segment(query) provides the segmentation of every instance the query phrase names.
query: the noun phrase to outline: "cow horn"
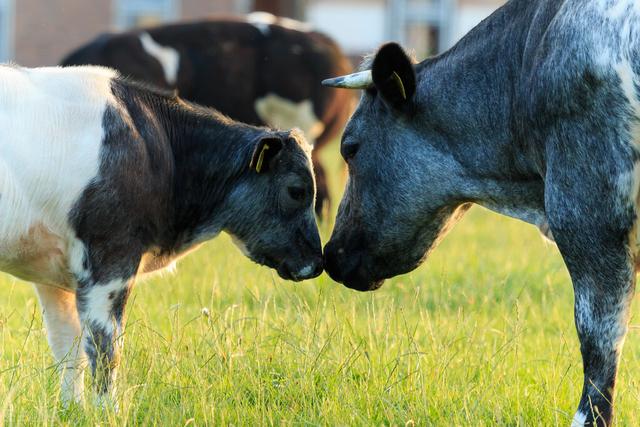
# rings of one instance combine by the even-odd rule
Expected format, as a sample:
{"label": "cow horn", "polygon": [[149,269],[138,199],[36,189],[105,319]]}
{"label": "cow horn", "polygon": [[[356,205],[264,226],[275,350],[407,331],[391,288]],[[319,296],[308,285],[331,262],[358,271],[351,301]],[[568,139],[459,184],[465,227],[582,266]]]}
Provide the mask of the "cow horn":
{"label": "cow horn", "polygon": [[371,70],[366,71],[358,72],[351,74],[334,78],[328,79],[322,81],[322,85],[325,86],[340,88],[357,89],[365,89],[373,84],[373,80]]}

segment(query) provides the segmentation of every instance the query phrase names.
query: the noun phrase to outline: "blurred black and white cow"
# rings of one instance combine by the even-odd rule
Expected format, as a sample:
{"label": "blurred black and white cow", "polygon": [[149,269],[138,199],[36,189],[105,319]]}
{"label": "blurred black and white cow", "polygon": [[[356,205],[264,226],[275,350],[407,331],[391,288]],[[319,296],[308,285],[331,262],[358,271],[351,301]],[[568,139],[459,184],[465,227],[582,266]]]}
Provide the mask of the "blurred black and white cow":
{"label": "blurred black and white cow", "polygon": [[135,276],[167,267],[178,257],[224,230],[230,234],[250,259],[273,268],[285,279],[300,280],[317,276],[322,270],[321,248],[313,211],[314,181],[310,156],[311,148],[297,132],[272,131],[235,122],[210,109],[184,102],[178,97],[126,81],[111,70],[99,67],[82,67],[29,69],[0,65],[0,270],[34,283],[43,308],[50,346],[63,371],[63,399],[81,399],[84,361],[88,359],[100,396],[110,396],[119,355],[125,305]]}
{"label": "blurred black and white cow", "polygon": [[214,108],[236,120],[255,125],[265,125],[279,129],[299,128],[315,146],[313,157],[318,189],[316,208],[319,215],[324,203],[329,198],[323,169],[317,158],[317,150],[340,133],[354,107],[350,93],[322,87],[318,82],[333,75],[350,73],[351,65],[335,42],[323,34],[311,30],[308,25],[290,19],[278,18],[266,13],[253,13],[244,20],[231,18],[168,25],[118,34],[104,34],[70,54],[62,61],[62,65],[102,65],[118,70],[122,75],[151,83],[161,88],[176,89],[182,98]]}
{"label": "blurred black and white cow", "polygon": [[415,269],[473,202],[534,224],[555,240],[570,272],[575,291],[575,322],[580,340],[584,371],[584,385],[574,424],[611,425],[614,390],[619,359],[627,330],[639,256],[638,212],[640,200],[640,2],[632,0],[604,0],[600,1],[510,0],[445,54],[414,65],[397,44],[384,45],[362,73],[325,82],[330,85],[365,89],[360,104],[345,130],[340,151],[349,165],[349,180],[331,240],[325,248],[325,269],[335,279],[354,289],[371,290],[380,287],[384,279]]}

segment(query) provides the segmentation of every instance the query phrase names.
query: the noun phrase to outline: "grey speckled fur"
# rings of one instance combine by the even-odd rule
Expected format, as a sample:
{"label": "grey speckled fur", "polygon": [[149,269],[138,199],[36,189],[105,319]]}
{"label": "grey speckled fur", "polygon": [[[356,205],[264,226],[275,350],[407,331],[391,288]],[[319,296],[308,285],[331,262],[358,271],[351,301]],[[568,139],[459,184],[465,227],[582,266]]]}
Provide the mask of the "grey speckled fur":
{"label": "grey speckled fur", "polygon": [[[325,269],[335,279],[354,289],[369,290],[378,288],[384,279],[415,269],[472,202],[535,224],[555,239],[570,272],[575,291],[575,319],[584,365],[584,388],[574,423],[611,425],[615,379],[635,284],[637,203],[640,180],[639,150],[640,136],[640,3],[629,0],[607,0],[591,1],[511,0],[478,26],[447,53],[414,65],[395,44],[383,46],[371,64],[374,83],[365,93],[344,134],[341,150],[349,165],[349,179],[332,237],[325,249]],[[408,88],[405,101],[390,74],[395,71]]]}

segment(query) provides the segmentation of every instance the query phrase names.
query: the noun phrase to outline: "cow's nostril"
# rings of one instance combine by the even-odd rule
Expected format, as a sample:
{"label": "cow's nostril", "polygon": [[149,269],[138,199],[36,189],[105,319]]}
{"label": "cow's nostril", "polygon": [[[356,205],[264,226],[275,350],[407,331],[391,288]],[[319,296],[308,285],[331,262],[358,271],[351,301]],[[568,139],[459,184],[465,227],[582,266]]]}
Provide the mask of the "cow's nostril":
{"label": "cow's nostril", "polygon": [[338,259],[339,255],[334,251],[332,246],[326,246],[323,258],[324,265],[324,269],[329,275],[332,279],[338,282],[342,282],[343,276],[341,269],[339,268],[339,264]]}
{"label": "cow's nostril", "polygon": [[296,272],[293,276],[298,279],[304,279],[310,276],[315,270],[313,265],[309,264]]}

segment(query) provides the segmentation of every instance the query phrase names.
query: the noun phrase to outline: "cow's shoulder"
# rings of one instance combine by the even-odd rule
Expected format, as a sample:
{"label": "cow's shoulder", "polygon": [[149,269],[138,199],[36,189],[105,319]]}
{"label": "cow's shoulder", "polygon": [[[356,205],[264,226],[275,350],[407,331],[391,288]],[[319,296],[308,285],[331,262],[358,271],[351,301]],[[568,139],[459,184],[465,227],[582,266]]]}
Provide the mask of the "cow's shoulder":
{"label": "cow's shoulder", "polygon": [[[532,24],[524,51],[519,84],[520,102],[526,107],[529,117],[564,117],[568,115],[582,114],[597,107],[599,98],[624,101],[624,97],[620,97],[621,67],[635,78],[640,74],[640,9],[635,2],[623,0],[619,2],[592,2],[588,4],[571,0],[563,3],[542,2]],[[627,5],[622,10],[620,5]]]}

